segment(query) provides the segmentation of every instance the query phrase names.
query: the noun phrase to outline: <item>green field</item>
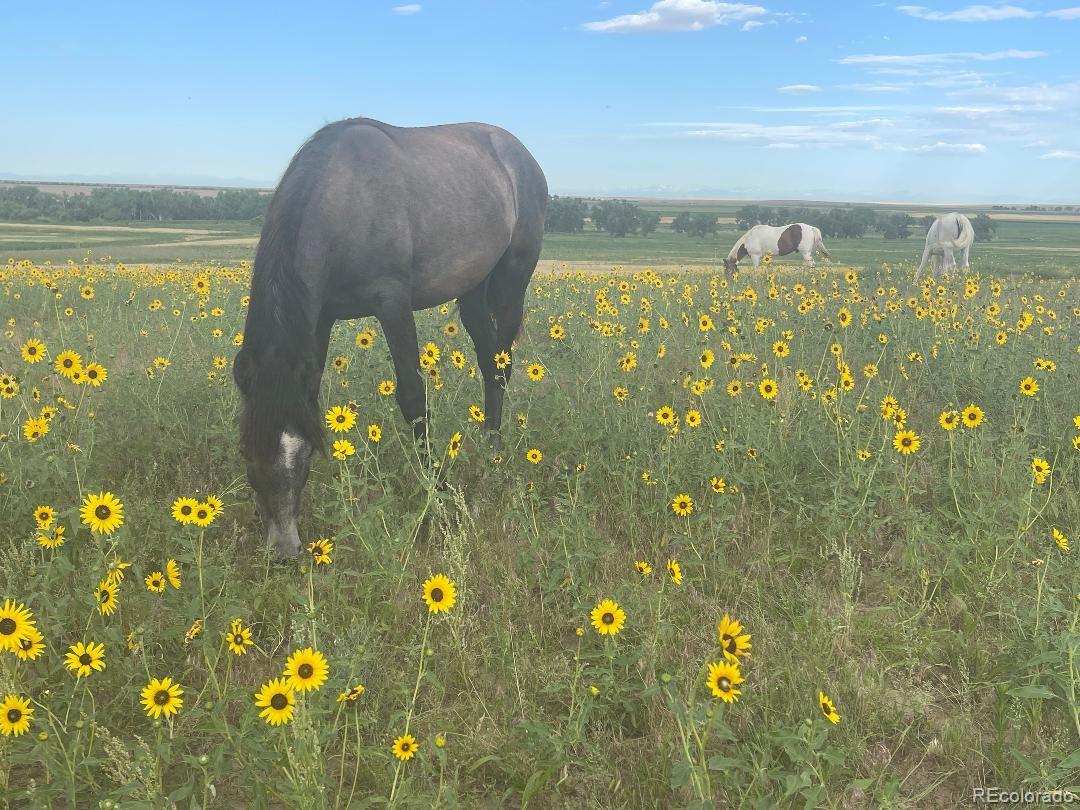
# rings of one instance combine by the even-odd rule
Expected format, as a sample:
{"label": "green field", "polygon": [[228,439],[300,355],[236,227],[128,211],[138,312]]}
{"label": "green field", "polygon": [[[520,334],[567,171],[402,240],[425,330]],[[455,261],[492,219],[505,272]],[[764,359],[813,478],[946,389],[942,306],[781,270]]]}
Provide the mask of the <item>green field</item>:
{"label": "green field", "polygon": [[[238,399],[229,373],[246,312],[249,273],[232,263],[135,268],[142,246],[97,246],[94,254],[128,258],[126,269],[58,250],[53,263],[0,264],[0,599],[0,740],[0,803],[12,807],[122,807],[951,808],[969,804],[972,786],[1080,791],[1080,414],[1080,294],[1074,264],[1048,265],[1046,276],[961,274],[914,288],[906,269],[882,269],[890,244],[860,240],[866,271],[744,272],[731,281],[709,271],[553,274],[536,279],[515,353],[501,455],[493,456],[469,407],[483,404],[472,348],[452,305],[420,314],[418,335],[441,355],[428,387],[435,446],[448,488],[437,488],[383,382],[393,376],[384,341],[356,343],[367,322],[337,325],[319,408],[348,407],[357,424],[337,435],[356,452],[315,458],[301,516],[303,542],[332,541],[329,557],[276,566],[264,548],[237,447]],[[622,264],[702,257],[685,238],[614,239],[589,234],[548,240],[548,251]],[[305,693],[297,676],[280,693],[283,725],[269,726],[255,701],[308,646],[326,657],[328,680]],[[446,613],[429,612],[423,583],[438,573],[454,582],[457,600]],[[1033,224],[974,254],[1008,272],[1006,244],[1026,238],[1047,251]],[[203,528],[174,519],[185,496],[208,507],[216,495],[222,510]],[[79,673],[82,642],[102,645],[104,667]],[[742,642],[719,636],[726,615],[742,622]],[[177,703],[153,683],[168,676],[183,691]],[[409,735],[415,756],[398,760],[392,746]],[[946,431],[941,422],[963,411],[971,421]],[[165,250],[223,252],[177,241]]]}
{"label": "green field", "polygon": [[[0,257],[26,258],[38,262],[88,258],[132,264],[211,261],[234,262],[253,258],[259,225],[249,222],[175,222],[92,226],[32,225],[0,222]],[[740,232],[727,222],[715,236],[701,239],[674,233],[664,224],[651,236],[634,235],[618,238],[592,230],[579,234],[550,233],[545,238],[542,260],[556,262],[599,262],[604,264],[642,266],[694,265],[719,266]],[[989,273],[1033,272],[1042,275],[1068,276],[1080,263],[1080,216],[1071,221],[1054,221],[1052,216],[1032,214],[1024,221],[1000,221],[993,242],[976,244],[971,253],[975,267]],[[918,263],[924,241],[918,232],[908,239],[888,241],[875,234],[859,239],[826,239],[836,264],[868,267],[882,263]],[[693,206],[670,203],[646,203],[643,207],[668,215]],[[729,218],[735,207],[715,205],[706,209]],[[785,265],[800,261],[796,255],[780,261]]]}

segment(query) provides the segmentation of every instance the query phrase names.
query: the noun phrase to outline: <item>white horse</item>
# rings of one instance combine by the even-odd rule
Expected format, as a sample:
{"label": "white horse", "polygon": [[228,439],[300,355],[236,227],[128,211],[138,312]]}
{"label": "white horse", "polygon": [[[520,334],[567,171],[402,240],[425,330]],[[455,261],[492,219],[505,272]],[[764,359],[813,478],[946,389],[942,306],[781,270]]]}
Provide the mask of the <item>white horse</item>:
{"label": "white horse", "polygon": [[915,274],[916,282],[928,261],[932,261],[932,271],[937,275],[943,263],[947,273],[956,267],[954,249],[962,250],[962,269],[968,269],[970,248],[974,241],[974,230],[970,221],[965,215],[954,212],[939,216],[932,224],[927,233],[924,252],[919,266]]}
{"label": "white horse", "polygon": [[814,250],[819,251],[828,259],[832,258],[823,243],[821,231],[817,228],[801,222],[782,226],[756,225],[740,237],[731,250],[725,260],[725,266],[728,271],[734,271],[739,260],[745,256],[750,256],[754,267],[759,266],[761,257],[768,253],[781,256],[798,251],[806,263],[812,266]]}

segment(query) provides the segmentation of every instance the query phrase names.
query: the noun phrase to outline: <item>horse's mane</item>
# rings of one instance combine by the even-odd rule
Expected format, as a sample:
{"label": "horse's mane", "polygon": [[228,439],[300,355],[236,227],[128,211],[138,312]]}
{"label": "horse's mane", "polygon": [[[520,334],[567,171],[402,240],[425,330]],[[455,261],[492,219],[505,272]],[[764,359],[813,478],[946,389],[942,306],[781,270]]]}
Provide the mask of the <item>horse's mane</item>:
{"label": "horse's mane", "polygon": [[350,121],[340,121],[322,128],[300,147],[290,163],[271,200],[256,252],[249,306],[242,349],[235,361],[234,376],[245,400],[241,420],[241,441],[245,454],[253,458],[271,458],[277,453],[282,432],[289,429],[317,447],[322,447],[322,430],[315,397],[319,373],[310,291],[297,267],[297,246],[306,211],[337,139],[335,135]]}

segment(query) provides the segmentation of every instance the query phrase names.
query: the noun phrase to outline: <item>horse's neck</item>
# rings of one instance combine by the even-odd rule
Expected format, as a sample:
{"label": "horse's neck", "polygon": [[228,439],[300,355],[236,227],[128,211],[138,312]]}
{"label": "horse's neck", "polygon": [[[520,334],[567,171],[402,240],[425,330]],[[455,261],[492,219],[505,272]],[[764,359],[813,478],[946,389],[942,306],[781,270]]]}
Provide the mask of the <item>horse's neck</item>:
{"label": "horse's neck", "polygon": [[737,257],[740,249],[745,245],[747,235],[745,234],[738,239],[729,253],[727,258],[732,259]]}

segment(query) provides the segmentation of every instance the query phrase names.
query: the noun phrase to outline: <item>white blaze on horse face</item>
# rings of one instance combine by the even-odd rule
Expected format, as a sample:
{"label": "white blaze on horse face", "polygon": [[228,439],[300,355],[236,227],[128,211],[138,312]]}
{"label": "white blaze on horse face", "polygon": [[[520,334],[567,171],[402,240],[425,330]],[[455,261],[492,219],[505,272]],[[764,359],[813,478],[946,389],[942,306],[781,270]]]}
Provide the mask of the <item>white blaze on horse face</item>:
{"label": "white blaze on horse face", "polygon": [[287,469],[292,470],[296,465],[296,459],[299,453],[305,444],[304,439],[299,436],[288,431],[283,431],[280,441],[281,453],[279,458],[283,466]]}

